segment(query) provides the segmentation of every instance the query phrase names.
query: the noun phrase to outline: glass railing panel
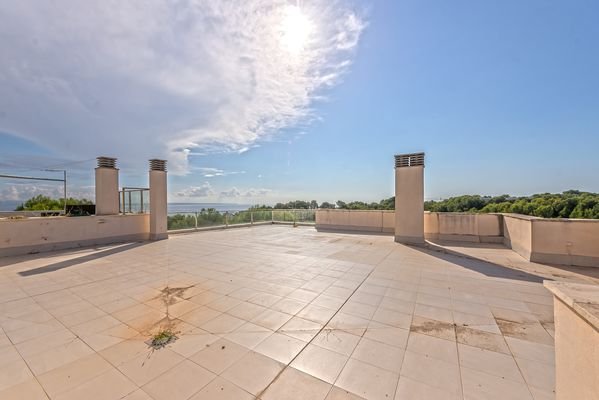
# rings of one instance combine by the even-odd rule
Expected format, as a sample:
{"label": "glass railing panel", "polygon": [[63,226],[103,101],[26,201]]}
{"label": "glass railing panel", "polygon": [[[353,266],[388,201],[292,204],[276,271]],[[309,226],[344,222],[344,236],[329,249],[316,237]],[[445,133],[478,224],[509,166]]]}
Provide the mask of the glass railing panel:
{"label": "glass railing panel", "polygon": [[225,225],[225,214],[214,210],[204,210],[197,213],[197,228]]}
{"label": "glass railing panel", "polygon": [[253,214],[253,221],[256,222],[268,222],[272,221],[272,211],[270,210],[257,210],[252,212]]}
{"label": "glass railing panel", "polygon": [[167,230],[174,230],[194,228],[196,227],[196,218],[195,213],[168,213],[167,216]]}

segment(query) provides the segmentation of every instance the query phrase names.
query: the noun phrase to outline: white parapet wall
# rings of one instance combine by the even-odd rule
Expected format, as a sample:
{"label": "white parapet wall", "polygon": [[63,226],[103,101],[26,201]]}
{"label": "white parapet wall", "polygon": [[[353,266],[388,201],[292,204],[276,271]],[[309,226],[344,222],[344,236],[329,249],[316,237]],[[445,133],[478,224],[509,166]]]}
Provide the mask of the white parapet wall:
{"label": "white parapet wall", "polygon": [[502,216],[499,214],[444,213],[432,212],[425,212],[424,217],[425,237],[430,240],[440,240],[459,241],[500,243],[503,241],[502,230]]}
{"label": "white parapet wall", "polygon": [[503,228],[504,244],[525,258],[529,260],[532,253],[532,221],[537,217],[515,214],[503,214]]}
{"label": "white parapet wall", "polygon": [[562,282],[544,281],[545,287],[551,291],[554,297],[555,343],[556,400],[596,400],[599,396],[599,286]]}
{"label": "white parapet wall", "polygon": [[531,239],[532,249],[530,260],[535,262],[585,266],[599,266],[599,220],[571,219],[550,219],[536,218],[531,221],[532,229]]}
{"label": "white parapet wall", "polygon": [[380,210],[348,210],[326,209],[318,209],[315,215],[317,229],[322,230],[356,231],[367,232],[371,232],[393,234],[395,226],[395,215],[394,211]]}
{"label": "white parapet wall", "polygon": [[[439,240],[490,243],[502,243],[530,261],[561,265],[591,266],[599,268],[599,220],[569,219],[548,219],[516,214],[481,214],[424,212],[424,233],[427,240]],[[367,210],[337,210],[321,209],[316,211],[316,228],[320,230],[330,230],[393,233],[395,220],[393,211]]]}
{"label": "white parapet wall", "polygon": [[79,217],[43,217],[16,219],[0,219],[0,256],[16,255],[71,248],[129,241],[145,240],[149,239],[149,214],[131,214],[125,215],[87,216]]}

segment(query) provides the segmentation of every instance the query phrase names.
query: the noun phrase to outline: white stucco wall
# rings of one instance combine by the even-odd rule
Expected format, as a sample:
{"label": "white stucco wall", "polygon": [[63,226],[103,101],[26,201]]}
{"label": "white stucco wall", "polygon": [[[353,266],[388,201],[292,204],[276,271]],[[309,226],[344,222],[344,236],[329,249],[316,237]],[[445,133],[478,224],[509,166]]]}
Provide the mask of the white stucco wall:
{"label": "white stucco wall", "polygon": [[347,210],[325,209],[320,209],[316,211],[316,229],[342,230],[387,233],[393,233],[395,225],[394,211],[372,210]]}
{"label": "white stucco wall", "polygon": [[19,254],[85,246],[131,240],[145,240],[149,238],[149,214],[132,214],[126,215],[88,216],[80,217],[45,217],[18,219],[0,219],[0,256]]}

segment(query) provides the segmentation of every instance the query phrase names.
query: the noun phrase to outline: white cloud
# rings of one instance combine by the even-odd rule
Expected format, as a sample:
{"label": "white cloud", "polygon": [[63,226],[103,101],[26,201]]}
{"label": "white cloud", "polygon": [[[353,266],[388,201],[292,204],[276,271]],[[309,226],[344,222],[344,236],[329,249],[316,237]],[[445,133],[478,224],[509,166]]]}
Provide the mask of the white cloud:
{"label": "white cloud", "polygon": [[202,168],[195,168],[205,177],[213,177],[224,176],[241,174],[245,174],[247,172],[243,171],[227,171],[229,172],[216,168],[206,168],[200,167]]}
{"label": "white cloud", "polygon": [[[37,184],[3,184],[0,191],[0,201],[22,201],[38,195],[42,195],[57,199],[63,197],[63,187],[61,183],[55,185]],[[85,198],[94,201],[95,197],[95,193],[93,188],[83,186],[73,190],[68,190],[67,195],[68,197],[77,198]]]}
{"label": "white cloud", "polygon": [[235,187],[232,188],[224,191],[221,191],[220,193],[220,197],[225,198],[234,198],[241,197],[242,193]]}
{"label": "white cloud", "polygon": [[[303,2],[301,24],[284,24],[289,14],[289,2],[285,0],[194,1],[140,0],[127,2],[112,0],[69,1],[23,0],[4,3],[0,12],[0,130],[31,139],[64,155],[76,154],[79,160],[103,154],[118,156],[122,162],[144,163],[150,157],[167,157],[170,161],[169,170],[176,173],[188,171],[187,159],[189,155],[225,151],[243,152],[281,129],[312,118],[311,105],[321,89],[334,84],[349,66],[365,22],[341,0]],[[306,32],[293,32],[303,27],[310,27]],[[292,39],[293,51],[288,48]]]}
{"label": "white cloud", "polygon": [[231,187],[233,188],[220,192],[220,198],[237,198],[241,197],[248,198],[261,198],[267,195],[272,192],[270,189],[260,188],[252,188],[241,191],[235,187]]}
{"label": "white cloud", "polygon": [[209,182],[206,182],[200,186],[192,186],[184,189],[176,193],[176,196],[181,197],[193,198],[194,197],[210,197],[216,194]]}

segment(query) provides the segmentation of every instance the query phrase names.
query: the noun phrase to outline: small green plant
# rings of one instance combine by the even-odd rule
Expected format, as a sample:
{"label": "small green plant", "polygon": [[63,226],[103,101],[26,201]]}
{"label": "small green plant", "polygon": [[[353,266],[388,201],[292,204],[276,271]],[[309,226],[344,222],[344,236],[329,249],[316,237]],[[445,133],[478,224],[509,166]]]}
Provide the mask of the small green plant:
{"label": "small green plant", "polygon": [[155,349],[159,349],[164,347],[170,343],[174,342],[178,338],[174,332],[169,329],[165,329],[160,331],[153,336],[149,345]]}

